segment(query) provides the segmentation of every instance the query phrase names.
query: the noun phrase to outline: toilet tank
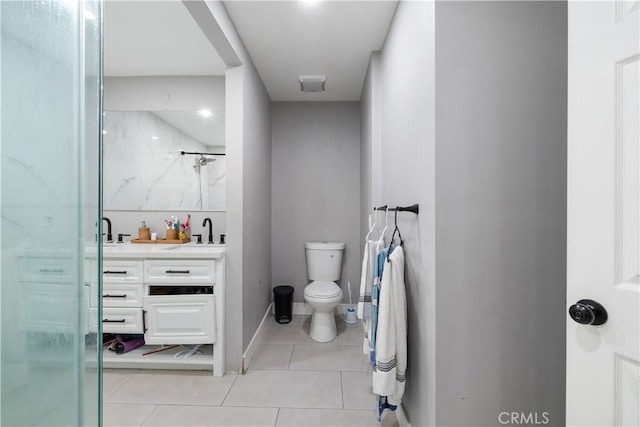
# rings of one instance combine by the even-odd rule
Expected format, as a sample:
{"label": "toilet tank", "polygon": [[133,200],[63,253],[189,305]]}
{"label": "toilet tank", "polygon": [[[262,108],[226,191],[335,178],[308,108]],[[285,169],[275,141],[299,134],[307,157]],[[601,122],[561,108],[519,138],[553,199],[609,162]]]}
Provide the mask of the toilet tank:
{"label": "toilet tank", "polygon": [[345,243],[339,242],[305,242],[305,250],[307,270],[307,275],[309,280],[318,280],[335,281],[339,280],[341,276],[342,260],[345,247]]}

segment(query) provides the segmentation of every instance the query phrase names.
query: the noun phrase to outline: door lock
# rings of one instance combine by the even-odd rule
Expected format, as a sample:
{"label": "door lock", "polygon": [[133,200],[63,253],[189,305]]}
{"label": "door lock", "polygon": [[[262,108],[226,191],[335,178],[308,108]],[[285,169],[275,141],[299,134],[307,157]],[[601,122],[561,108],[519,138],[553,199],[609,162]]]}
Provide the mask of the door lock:
{"label": "door lock", "polygon": [[599,325],[603,324],[607,321],[608,317],[607,311],[605,309],[602,305],[595,301],[587,299],[580,300],[569,308],[569,314],[573,320],[580,324],[587,325]]}

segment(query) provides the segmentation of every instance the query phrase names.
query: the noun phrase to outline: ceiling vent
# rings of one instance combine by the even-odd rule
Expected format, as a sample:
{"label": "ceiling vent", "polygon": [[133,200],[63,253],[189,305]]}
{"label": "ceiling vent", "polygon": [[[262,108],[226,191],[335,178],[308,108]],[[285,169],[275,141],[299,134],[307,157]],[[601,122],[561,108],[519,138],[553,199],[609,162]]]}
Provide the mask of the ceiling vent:
{"label": "ceiling vent", "polygon": [[300,84],[301,91],[306,92],[321,92],[325,91],[325,85],[326,77],[323,75],[307,75],[303,76],[297,76]]}

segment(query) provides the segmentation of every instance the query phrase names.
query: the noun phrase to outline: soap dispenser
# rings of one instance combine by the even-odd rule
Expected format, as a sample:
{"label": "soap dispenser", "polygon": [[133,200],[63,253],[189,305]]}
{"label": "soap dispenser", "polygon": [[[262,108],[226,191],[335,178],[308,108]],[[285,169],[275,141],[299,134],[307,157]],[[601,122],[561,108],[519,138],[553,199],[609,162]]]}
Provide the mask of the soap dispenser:
{"label": "soap dispenser", "polygon": [[150,228],[147,227],[145,221],[142,221],[140,226],[138,230],[138,239],[141,240],[151,240],[151,237]]}

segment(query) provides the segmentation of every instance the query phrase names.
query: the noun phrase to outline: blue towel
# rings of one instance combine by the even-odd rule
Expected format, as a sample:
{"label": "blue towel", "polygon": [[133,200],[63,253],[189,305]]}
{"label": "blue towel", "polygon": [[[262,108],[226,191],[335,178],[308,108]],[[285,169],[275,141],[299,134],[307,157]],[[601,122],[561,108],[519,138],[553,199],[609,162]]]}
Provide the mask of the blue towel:
{"label": "blue towel", "polygon": [[371,325],[369,341],[369,348],[370,364],[375,370],[376,363],[375,348],[378,317],[378,304],[380,288],[380,283],[382,276],[386,259],[389,254],[393,251],[394,247],[392,246],[389,248],[383,248],[378,254],[376,258],[374,272],[374,283],[372,287],[371,300]]}

